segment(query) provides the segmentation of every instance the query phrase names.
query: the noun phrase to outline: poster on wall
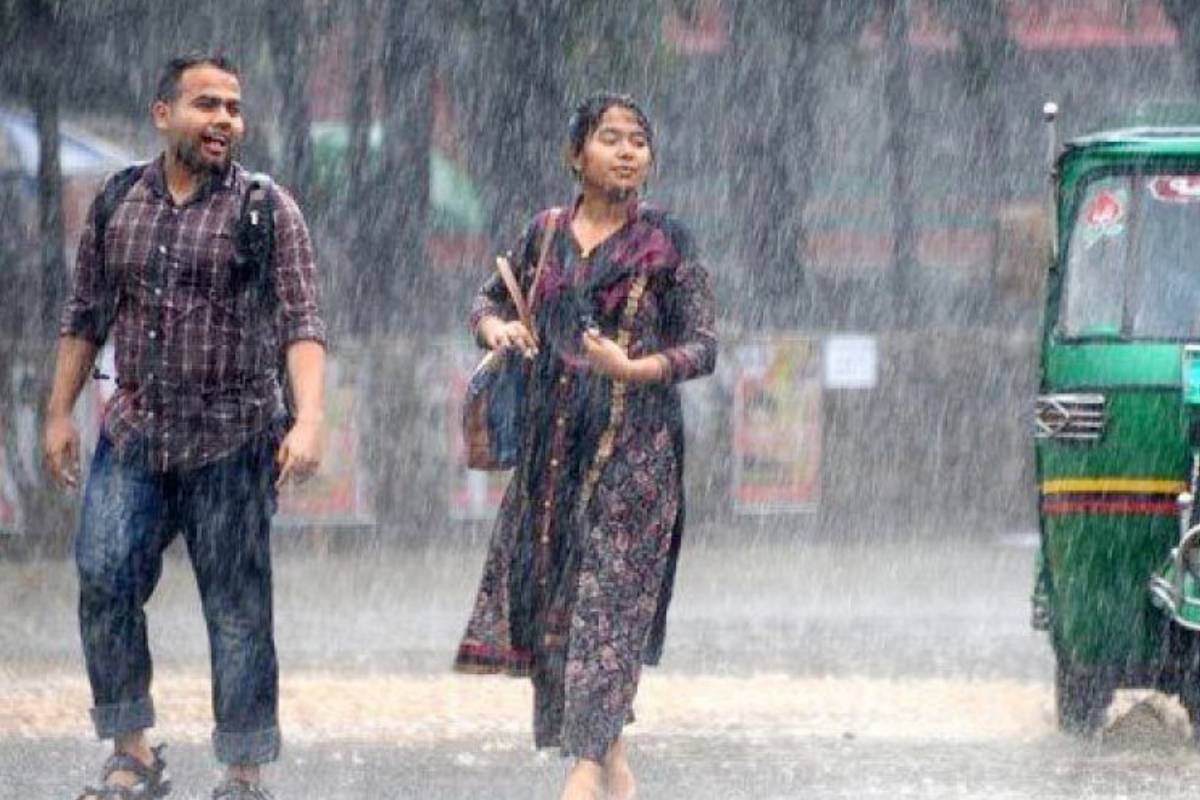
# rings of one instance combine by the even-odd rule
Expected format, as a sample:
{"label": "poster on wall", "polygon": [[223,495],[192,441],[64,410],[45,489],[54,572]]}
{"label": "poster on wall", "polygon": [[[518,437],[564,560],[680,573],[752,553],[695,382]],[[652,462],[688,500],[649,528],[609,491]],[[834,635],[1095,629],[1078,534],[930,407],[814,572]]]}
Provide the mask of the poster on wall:
{"label": "poster on wall", "polygon": [[369,501],[366,471],[363,464],[360,437],[358,404],[361,393],[353,360],[330,356],[326,362],[325,437],[322,460],[318,472],[302,485],[288,484],[280,491],[278,512],[274,523],[277,528],[305,529],[367,528],[376,523]]}
{"label": "poster on wall", "polygon": [[447,437],[450,459],[449,514],[452,519],[463,521],[485,521],[494,517],[501,503],[511,472],[486,472],[467,469],[465,459],[465,448],[462,436],[462,409],[467,386],[473,371],[481,357],[481,351],[467,342],[459,342],[447,348],[450,356],[447,360],[447,375],[446,415]]}
{"label": "poster on wall", "polygon": [[732,416],[733,458],[732,493],[735,512],[742,514],[765,514],[815,511],[819,506],[822,447],[822,393],[821,344],[818,339],[794,334],[746,341],[734,350],[734,386]]}
{"label": "poster on wall", "polygon": [[[18,490],[15,478],[7,461],[6,455],[7,447],[0,446],[0,535],[16,535],[22,531],[22,523],[20,511]],[[7,434],[3,427],[4,421],[0,419],[0,443],[5,443]]]}
{"label": "poster on wall", "polygon": [[9,374],[4,376],[10,383],[9,393],[11,404],[5,417],[0,420],[0,535],[31,535],[25,507],[23,493],[35,487],[42,487],[50,479],[42,464],[38,421],[37,404],[41,399],[38,380],[39,371],[30,360],[19,356],[12,361]]}

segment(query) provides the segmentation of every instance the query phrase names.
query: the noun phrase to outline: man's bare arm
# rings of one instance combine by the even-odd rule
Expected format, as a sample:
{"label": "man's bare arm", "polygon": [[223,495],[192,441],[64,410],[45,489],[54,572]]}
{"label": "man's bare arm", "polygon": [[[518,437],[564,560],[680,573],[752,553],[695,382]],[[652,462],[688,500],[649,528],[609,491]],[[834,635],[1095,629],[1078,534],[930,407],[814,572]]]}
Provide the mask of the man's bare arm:
{"label": "man's bare arm", "polygon": [[316,341],[302,340],[289,345],[286,352],[288,374],[296,410],[296,422],[306,421],[319,423],[323,420],[325,347]]}
{"label": "man's bare arm", "polygon": [[281,445],[277,458],[280,468],[277,484],[281,485],[290,477],[304,480],[315,471],[321,461],[320,436],[324,410],[324,380],[325,348],[320,342],[301,340],[288,345],[286,352],[288,376],[295,405],[296,420]]}
{"label": "man's bare arm", "polygon": [[53,383],[47,409],[48,416],[61,415],[70,416],[79,395],[92,370],[98,348],[95,343],[87,339],[71,336],[61,336],[59,341]]}
{"label": "man's bare arm", "polygon": [[72,336],[61,336],[59,342],[52,387],[47,406],[43,448],[47,465],[54,479],[64,486],[74,487],[78,484],[79,468],[79,435],[72,417],[74,405],[90,373],[99,347],[90,340]]}

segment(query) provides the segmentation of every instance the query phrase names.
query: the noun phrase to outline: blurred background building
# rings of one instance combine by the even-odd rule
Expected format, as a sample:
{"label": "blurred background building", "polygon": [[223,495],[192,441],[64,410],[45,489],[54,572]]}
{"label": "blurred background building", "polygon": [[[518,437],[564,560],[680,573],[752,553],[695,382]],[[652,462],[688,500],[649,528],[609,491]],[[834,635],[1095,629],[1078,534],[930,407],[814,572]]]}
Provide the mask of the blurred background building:
{"label": "blurred background building", "polygon": [[[647,200],[675,211],[693,230],[717,284],[723,351],[719,376],[687,389],[693,455],[688,473],[694,512],[714,520],[752,513],[769,525],[863,533],[957,527],[963,534],[1032,527],[1031,423],[1042,285],[1048,248],[1043,100],[1060,103],[1065,135],[1145,121],[1200,121],[1192,110],[1200,80],[1200,5],[1183,0],[456,0],[250,0],[235,4],[197,0],[0,0],[0,431],[0,528],[9,547],[57,551],[69,540],[71,510],[41,476],[37,442],[58,314],[86,205],[105,173],[157,153],[147,111],[158,70],[167,57],[193,50],[225,53],[241,66],[249,129],[243,161],[290,187],[308,216],[319,251],[326,313],[334,328],[330,462],[314,490],[287,499],[281,524],[294,529],[350,530],[401,539],[487,517],[503,479],[465,473],[458,460],[456,402],[475,355],[463,324],[473,291],[534,210],[571,201],[573,184],[562,160],[567,114],[574,103],[596,89],[619,89],[643,99],[657,128],[658,165]],[[97,385],[81,413],[93,421],[106,389]]]}

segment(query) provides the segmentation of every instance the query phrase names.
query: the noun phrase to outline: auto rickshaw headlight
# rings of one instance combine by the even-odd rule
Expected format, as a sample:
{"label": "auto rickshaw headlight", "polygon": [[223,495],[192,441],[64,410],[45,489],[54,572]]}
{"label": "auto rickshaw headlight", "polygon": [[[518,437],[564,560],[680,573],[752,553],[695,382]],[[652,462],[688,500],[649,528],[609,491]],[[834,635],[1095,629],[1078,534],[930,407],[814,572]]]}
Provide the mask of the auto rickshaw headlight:
{"label": "auto rickshaw headlight", "polygon": [[1182,363],[1181,378],[1182,398],[1185,405],[1200,406],[1200,345],[1189,344],[1184,346],[1182,352]]}

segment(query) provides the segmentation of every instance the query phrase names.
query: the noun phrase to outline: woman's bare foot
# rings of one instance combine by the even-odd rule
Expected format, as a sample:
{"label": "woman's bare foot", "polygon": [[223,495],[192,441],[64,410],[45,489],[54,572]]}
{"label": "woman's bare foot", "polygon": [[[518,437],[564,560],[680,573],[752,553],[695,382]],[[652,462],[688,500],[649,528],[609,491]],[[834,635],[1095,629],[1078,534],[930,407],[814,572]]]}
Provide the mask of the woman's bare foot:
{"label": "woman's bare foot", "polygon": [[607,793],[606,800],[636,800],[637,792],[636,780],[627,760],[627,755],[623,739],[617,738],[610,747],[605,757],[603,768],[604,781]]}
{"label": "woman's bare foot", "polygon": [[604,779],[604,772],[602,766],[597,762],[582,758],[577,760],[567,776],[563,789],[560,800],[603,800],[602,790]]}

